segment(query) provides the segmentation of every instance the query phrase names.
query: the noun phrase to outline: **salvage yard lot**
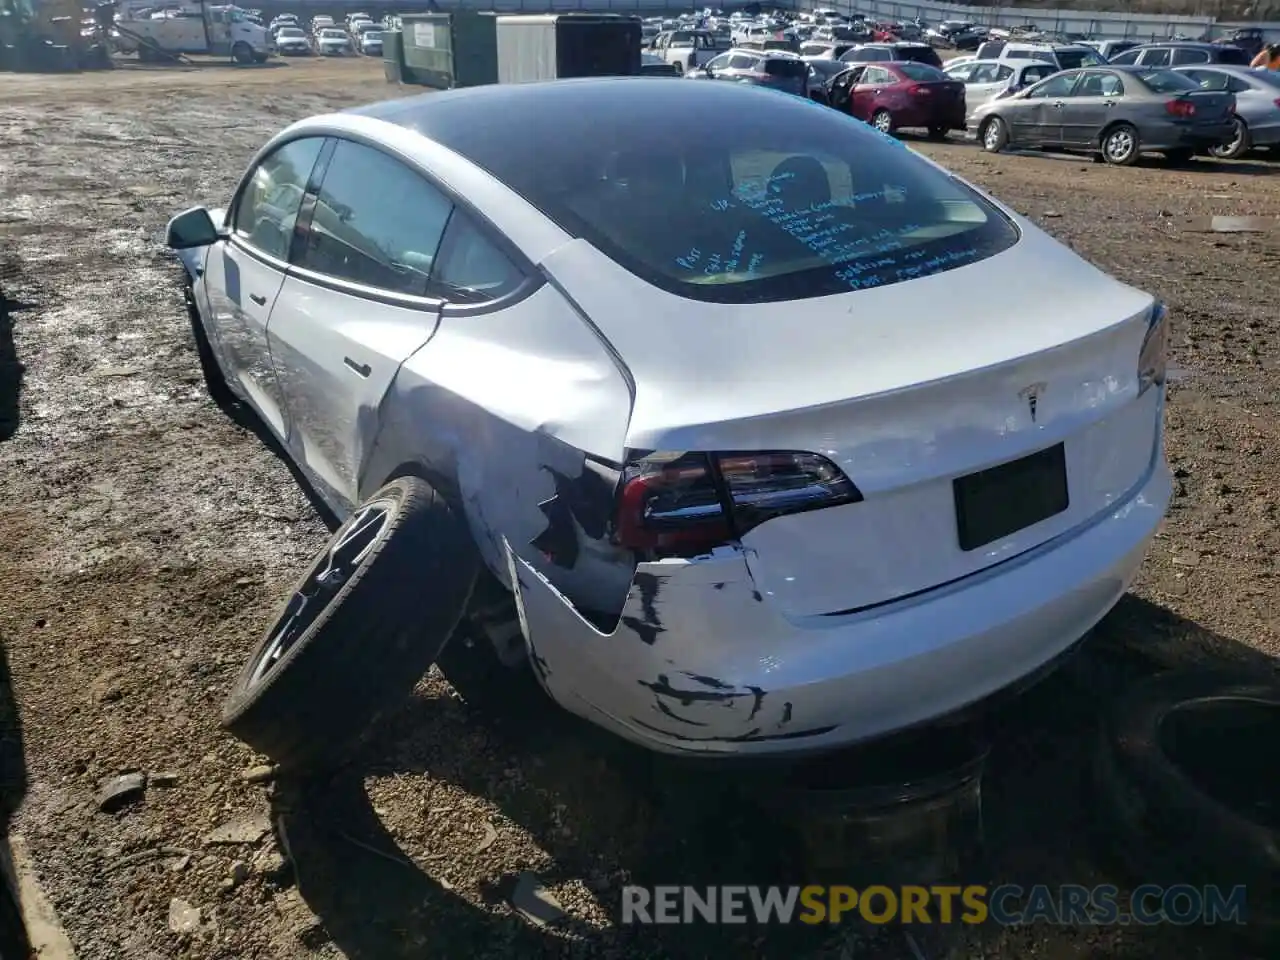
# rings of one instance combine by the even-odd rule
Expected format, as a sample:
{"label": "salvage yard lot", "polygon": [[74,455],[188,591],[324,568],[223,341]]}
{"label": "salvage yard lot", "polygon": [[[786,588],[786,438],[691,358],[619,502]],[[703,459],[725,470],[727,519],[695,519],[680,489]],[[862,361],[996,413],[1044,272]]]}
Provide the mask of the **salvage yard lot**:
{"label": "salvage yard lot", "polygon": [[[123,69],[99,76],[0,76],[0,281],[11,305],[0,326],[0,638],[22,724],[24,760],[7,754],[20,831],[81,958],[198,958],[579,956],[856,956],[852,934],[614,928],[621,884],[803,881],[791,844],[739,806],[723,808],[693,779],[679,779],[544,707],[517,717],[478,717],[435,675],[364,751],[358,777],[277,805],[310,812],[288,836],[303,897],[273,874],[273,841],[208,845],[213,829],[267,812],[267,790],[243,774],[261,760],[217,730],[219,705],[252,641],[326,530],[287,467],[248,429],[222,414],[204,394],[183,310],[177,268],[161,246],[166,218],[194,202],[223,206],[251,154],[276,129],[309,114],[398,95],[382,81],[380,61],[303,62],[272,68]],[[911,145],[986,188],[1108,271],[1167,300],[1175,323],[1167,440],[1177,490],[1169,520],[1133,593],[1102,627],[1084,658],[1001,715],[986,812],[994,877],[1027,883],[1098,882],[1108,871],[1088,855],[1082,774],[1097,697],[1148,664],[1244,660],[1275,665],[1280,654],[1276,559],[1280,548],[1280,323],[1271,282],[1280,267],[1280,232],[1225,233],[1208,229],[1211,215],[1280,217],[1280,164],[1258,161],[1114,169],[1079,159],[985,154],[965,143]],[[1186,936],[1136,930],[1059,931],[987,932],[987,956],[1194,957]],[[555,930],[520,921],[505,902],[521,871],[537,873],[569,914]],[[112,815],[97,811],[101,783],[134,769],[152,775],[145,799]],[[1038,322],[1035,277],[990,298],[1017,297],[1028,323]],[[876,957],[910,956],[902,941],[883,933]],[[173,897],[201,911],[170,923]]]}

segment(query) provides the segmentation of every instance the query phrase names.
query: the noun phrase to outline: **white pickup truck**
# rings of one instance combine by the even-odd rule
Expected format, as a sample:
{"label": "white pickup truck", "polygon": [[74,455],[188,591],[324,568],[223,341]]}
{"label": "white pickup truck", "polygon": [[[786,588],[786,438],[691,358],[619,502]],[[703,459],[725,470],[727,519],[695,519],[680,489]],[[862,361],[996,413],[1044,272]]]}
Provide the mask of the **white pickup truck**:
{"label": "white pickup truck", "polygon": [[265,62],[270,55],[273,43],[267,28],[250,20],[246,11],[232,5],[208,6],[193,5],[189,8],[167,11],[162,15],[138,13],[136,17],[127,9],[116,16],[114,38],[117,47],[124,52],[136,52],[142,60],[162,59],[166,54],[204,53],[230,56],[238,63]]}
{"label": "white pickup truck", "polygon": [[696,30],[676,30],[660,33],[653,39],[650,50],[654,54],[673,66],[678,73],[682,74],[700,67],[719,53],[713,37],[708,31]]}

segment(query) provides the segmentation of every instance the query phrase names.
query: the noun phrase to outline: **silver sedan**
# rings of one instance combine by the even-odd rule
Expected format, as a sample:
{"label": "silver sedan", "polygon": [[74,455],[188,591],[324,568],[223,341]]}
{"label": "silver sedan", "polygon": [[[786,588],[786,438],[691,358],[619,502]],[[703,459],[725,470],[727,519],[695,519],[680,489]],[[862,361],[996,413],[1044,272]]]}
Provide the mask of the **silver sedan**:
{"label": "silver sedan", "polygon": [[1280,74],[1233,65],[1201,65],[1193,67],[1176,68],[1176,72],[1183,73],[1198,83],[1203,89],[1229,92],[1236,97],[1235,137],[1229,144],[1210,148],[1210,153],[1219,158],[1234,159],[1244,155],[1255,147],[1269,147],[1272,151],[1280,150]]}

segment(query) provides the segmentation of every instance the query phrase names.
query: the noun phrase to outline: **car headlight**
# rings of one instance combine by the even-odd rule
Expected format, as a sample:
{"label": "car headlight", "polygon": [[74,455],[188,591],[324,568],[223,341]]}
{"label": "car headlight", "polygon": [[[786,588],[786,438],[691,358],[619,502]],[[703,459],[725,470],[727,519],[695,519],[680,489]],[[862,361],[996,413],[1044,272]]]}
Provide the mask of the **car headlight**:
{"label": "car headlight", "polygon": [[1157,301],[1150,311],[1147,331],[1143,340],[1138,360],[1138,395],[1140,396],[1153,386],[1163,386],[1166,380],[1168,335],[1168,310],[1164,303]]}

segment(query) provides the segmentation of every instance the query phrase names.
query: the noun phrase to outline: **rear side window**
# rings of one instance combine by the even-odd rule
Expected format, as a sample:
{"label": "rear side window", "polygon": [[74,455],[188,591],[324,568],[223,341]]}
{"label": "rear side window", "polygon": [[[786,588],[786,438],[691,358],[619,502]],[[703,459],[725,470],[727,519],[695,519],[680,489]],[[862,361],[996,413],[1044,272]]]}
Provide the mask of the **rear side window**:
{"label": "rear side window", "polygon": [[1157,70],[1148,72],[1142,72],[1137,74],[1138,79],[1147,87],[1155,93],[1178,93],[1200,89],[1199,84],[1186,75],[1167,70]]}
{"label": "rear side window", "polygon": [[491,242],[469,217],[456,211],[449,222],[432,277],[432,287],[447,301],[467,304],[482,303],[497,299],[515,290],[523,280],[523,275],[498,247]]}
{"label": "rear side window", "polygon": [[942,62],[937,53],[931,47],[925,46],[917,47],[898,47],[896,59],[924,64],[941,69]]}
{"label": "rear side window", "polygon": [[1225,45],[1220,50],[1218,56],[1218,62],[1231,65],[1247,65],[1251,62],[1249,57],[1244,51],[1237,47]]}
{"label": "rear side window", "polygon": [[452,209],[451,201],[410,168],[390,156],[363,144],[340,140],[328,164],[308,228],[299,266],[317,273],[379,290],[423,296],[440,241]]}
{"label": "rear side window", "polygon": [[1181,48],[1173,51],[1172,63],[1174,66],[1209,62],[1210,58],[1209,52],[1203,49],[1189,48]]}
{"label": "rear side window", "polygon": [[925,82],[930,82],[949,79],[945,73],[938,69],[923,63],[905,61],[897,65],[898,71],[910,80]]}
{"label": "rear side window", "polygon": [[808,66],[805,62],[797,60],[772,58],[765,62],[765,73],[774,77],[793,79],[807,77],[808,73]]}
{"label": "rear side window", "polygon": [[1092,50],[1059,50],[1056,55],[1057,62],[1061,69],[1075,69],[1099,64],[1104,62],[1102,57]]}

